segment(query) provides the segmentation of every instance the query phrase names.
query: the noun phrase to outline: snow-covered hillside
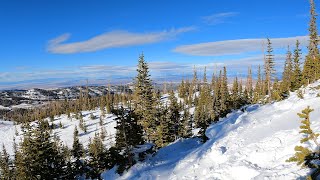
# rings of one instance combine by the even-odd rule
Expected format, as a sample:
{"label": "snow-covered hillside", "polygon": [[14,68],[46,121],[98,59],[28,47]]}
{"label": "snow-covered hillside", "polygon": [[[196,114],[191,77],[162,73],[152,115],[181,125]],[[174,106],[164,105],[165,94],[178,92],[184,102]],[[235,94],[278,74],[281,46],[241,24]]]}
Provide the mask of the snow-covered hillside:
{"label": "snow-covered hillside", "polygon": [[[283,101],[263,106],[255,105],[246,107],[244,111],[235,111],[231,113],[225,118],[221,119],[219,123],[211,125],[208,129],[206,133],[210,139],[203,145],[198,138],[180,139],[168,146],[159,150],[154,156],[151,156],[146,160],[135,165],[121,176],[115,173],[115,168],[102,174],[105,179],[229,179],[296,179],[304,176],[308,173],[308,169],[302,169],[294,164],[285,162],[290,157],[294,154],[294,147],[299,144],[301,137],[299,133],[300,120],[296,114],[306,107],[311,106],[315,111],[311,113],[312,126],[315,131],[320,132],[320,124],[319,120],[320,114],[320,97],[317,97],[320,90],[320,81],[303,89],[304,93],[304,99],[300,99],[296,93],[292,93],[289,98]],[[95,133],[101,130],[99,124],[100,110],[86,111],[82,112],[87,129],[87,133],[83,133],[80,129],[80,141],[86,146]],[[79,120],[74,119],[70,120],[65,114],[55,118],[54,123],[58,125],[61,122],[65,128],[55,128],[54,133],[59,136],[62,141],[70,147],[72,146],[74,126],[79,124]],[[0,121],[0,143],[5,145],[10,154],[13,154],[12,143],[16,128],[20,132],[20,125],[15,126],[12,122]],[[104,119],[104,126],[106,129],[109,137],[105,142],[106,146],[110,146],[114,142],[115,128],[116,123],[113,116],[109,114]],[[168,94],[162,98],[163,103],[168,102]],[[92,112],[97,118],[93,120],[89,119]],[[190,108],[192,114],[195,108]],[[20,137],[15,137],[18,142]]]}
{"label": "snow-covered hillside", "polygon": [[[82,113],[84,122],[87,127],[87,132],[85,133],[79,129],[79,120],[74,118],[70,119],[65,115],[63,115],[56,117],[53,123],[56,124],[57,128],[53,130],[54,134],[59,137],[63,144],[65,144],[70,148],[72,147],[73,139],[73,134],[75,126],[77,126],[79,133],[79,139],[82,144],[87,147],[90,138],[94,138],[95,134],[100,132],[102,127],[99,124],[101,112],[99,109],[92,111],[83,111]],[[8,121],[0,121],[0,145],[1,145],[0,149],[2,149],[2,144],[4,144],[9,153],[13,155],[13,138],[15,138],[18,143],[22,138],[21,127],[20,125],[13,125],[13,123]],[[114,128],[116,125],[115,116],[111,115],[112,114],[107,114],[105,118],[103,118],[103,125],[107,133],[107,136],[104,143],[108,148],[115,143],[115,137],[116,129]],[[90,115],[92,112],[95,117],[95,120],[90,119]],[[64,128],[59,128],[60,121]],[[16,136],[16,129],[18,132],[19,136]]]}
{"label": "snow-covered hillside", "polygon": [[304,99],[300,99],[295,93],[292,93],[289,98],[283,101],[263,106],[255,105],[247,107],[245,111],[236,111],[230,114],[218,123],[210,126],[206,133],[209,139],[205,144],[201,144],[197,138],[183,140],[179,140],[166,147],[161,149],[156,155],[141,163],[136,164],[127,172],[120,176],[114,173],[114,170],[107,171],[102,175],[106,179],[229,179],[234,179],[238,180],[247,179],[295,179],[304,176],[308,173],[308,169],[302,169],[294,164],[285,162],[290,157],[294,154],[294,147],[299,144],[301,137],[299,133],[300,119],[296,114],[306,107],[311,106],[315,111],[311,113],[312,126],[315,131],[320,132],[320,98],[316,96],[319,92],[319,81],[304,89]]}

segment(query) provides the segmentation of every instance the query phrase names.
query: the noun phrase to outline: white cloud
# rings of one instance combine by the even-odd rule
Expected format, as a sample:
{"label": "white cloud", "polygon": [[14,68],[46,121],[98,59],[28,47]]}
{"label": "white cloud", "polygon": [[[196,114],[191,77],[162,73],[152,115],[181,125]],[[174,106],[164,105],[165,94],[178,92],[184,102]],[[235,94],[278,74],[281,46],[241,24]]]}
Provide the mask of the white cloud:
{"label": "white cloud", "polygon": [[221,13],[213,14],[211,15],[202,17],[203,21],[207,24],[209,25],[213,25],[220,24],[226,22],[226,19],[232,17],[233,17],[239,14],[240,13],[234,12],[225,12]]}
{"label": "white cloud", "polygon": [[91,52],[109,48],[114,48],[132,46],[137,45],[154,43],[166,40],[173,38],[179,34],[186,32],[191,31],[195,29],[195,27],[185,27],[183,28],[167,30],[161,32],[141,33],[135,33],[124,31],[113,31],[109,32],[96,36],[84,41],[75,42],[69,43],[64,43],[70,38],[70,34],[64,34],[60,36],[49,41],[47,49],[50,53],[67,54],[85,52]]}
{"label": "white cloud", "polygon": [[[233,55],[242,54],[250,52],[262,52],[262,45],[267,43],[265,38],[263,39],[243,39],[231,40],[211,42],[195,44],[178,46],[172,51],[184,54],[200,56],[214,56]],[[277,38],[271,38],[272,46],[275,49],[281,48],[285,48],[289,45],[294,47],[296,40],[300,40],[301,46],[307,46],[309,37],[307,36],[295,36],[297,37]]]}

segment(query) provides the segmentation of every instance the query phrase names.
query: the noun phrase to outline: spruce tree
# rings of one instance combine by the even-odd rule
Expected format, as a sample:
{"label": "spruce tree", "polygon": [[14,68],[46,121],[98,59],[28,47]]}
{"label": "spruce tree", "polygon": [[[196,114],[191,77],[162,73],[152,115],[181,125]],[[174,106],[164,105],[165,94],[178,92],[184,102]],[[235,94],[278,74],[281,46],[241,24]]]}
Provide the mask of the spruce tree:
{"label": "spruce tree", "polygon": [[36,127],[28,129],[21,144],[21,156],[23,164],[20,164],[20,170],[22,171],[19,173],[26,176],[20,178],[33,179],[50,179],[59,178],[65,174],[64,170],[65,168],[65,162],[60,143],[50,135],[50,132],[48,122],[40,119]]}
{"label": "spruce tree", "polygon": [[275,64],[274,59],[273,50],[271,42],[269,38],[267,38],[267,54],[265,60],[265,81],[267,89],[268,98],[268,102],[271,102],[272,100],[271,96],[272,94],[271,89],[272,85],[272,81],[274,77],[275,73]]}
{"label": "spruce tree", "polygon": [[[248,69],[248,73],[246,86],[245,91],[246,89],[246,94],[245,94],[247,97],[249,103],[252,103],[253,101],[253,95],[254,97],[253,89],[253,85],[252,70],[250,66]],[[239,92],[242,93],[242,91]],[[242,87],[241,85],[240,87]]]}
{"label": "spruce tree", "polygon": [[178,104],[177,99],[174,94],[173,89],[170,93],[169,98],[170,103],[168,109],[168,113],[167,115],[169,127],[169,133],[172,136],[169,141],[171,141],[172,142],[178,138],[179,125],[180,121],[179,105]]}
{"label": "spruce tree", "polygon": [[191,119],[189,110],[186,108],[184,108],[184,110],[181,121],[179,127],[180,127],[179,130],[179,137],[186,138],[188,138],[192,136],[192,121]]}
{"label": "spruce tree", "polygon": [[299,132],[304,135],[302,139],[301,138],[300,143],[313,143],[317,146],[317,150],[313,150],[307,147],[301,146],[296,146],[295,149],[296,152],[293,157],[289,158],[286,162],[295,162],[303,167],[307,167],[313,169],[313,171],[310,176],[307,177],[307,179],[318,179],[320,174],[320,168],[317,162],[319,160],[320,154],[318,150],[320,144],[318,143],[318,139],[317,139],[320,135],[320,134],[314,132],[311,127],[310,117],[310,113],[314,110],[308,106],[306,109],[302,110],[302,113],[298,113],[298,117],[302,118],[301,122],[302,124],[300,127],[301,131]]}
{"label": "spruce tree", "polygon": [[145,61],[142,53],[139,58],[139,61],[137,71],[138,73],[135,79],[135,87],[134,91],[135,95],[135,112],[138,117],[139,121],[138,120],[139,123],[143,128],[147,141],[153,142],[154,140],[154,134],[156,127],[155,128],[154,116],[155,112],[154,105],[153,93],[152,80],[151,82],[148,65]]}
{"label": "spruce tree", "polygon": [[281,89],[281,93],[288,94],[291,89],[291,82],[293,74],[293,67],[292,58],[292,54],[289,48],[288,46],[288,48],[286,58],[285,65],[284,63],[284,68],[282,76]]}
{"label": "spruce tree", "polygon": [[309,32],[309,38],[308,53],[306,57],[303,69],[303,82],[305,85],[313,82],[318,79],[319,79],[320,75],[319,73],[320,71],[319,64],[320,66],[319,59],[319,55],[318,42],[319,40],[316,19],[317,14],[316,13],[314,0],[310,0],[310,13]]}
{"label": "spruce tree", "polygon": [[2,153],[0,153],[0,179],[8,180],[13,178],[13,173],[10,167],[11,162],[10,161],[9,154],[8,154],[4,145],[3,143],[2,148]]}
{"label": "spruce tree", "polygon": [[293,64],[293,69],[291,83],[291,88],[292,90],[296,90],[301,87],[302,83],[302,74],[300,66],[301,53],[301,49],[299,47],[300,44],[298,40],[296,42],[296,47],[294,51]]}
{"label": "spruce tree", "polygon": [[237,109],[241,106],[239,88],[238,78],[236,77],[234,80],[232,88],[231,100],[232,106],[233,109]]}
{"label": "spruce tree", "polygon": [[76,126],[75,126],[74,130],[73,139],[73,145],[71,150],[71,154],[74,160],[72,164],[72,170],[73,178],[78,178],[82,176],[85,172],[85,166],[82,160],[80,159],[83,157],[84,153],[83,145],[80,142],[78,137],[79,135],[79,133]]}
{"label": "spruce tree", "polygon": [[229,101],[229,94],[227,78],[227,72],[226,67],[223,67],[223,74],[224,75],[220,76],[221,87],[220,90],[220,114],[223,118],[227,113],[229,113],[230,108]]}
{"label": "spruce tree", "polygon": [[258,67],[257,80],[254,91],[254,97],[253,102],[255,103],[259,103],[259,102],[262,97],[262,93],[263,87],[262,89],[263,84],[261,74],[261,69],[260,64]]}
{"label": "spruce tree", "polygon": [[88,165],[90,169],[86,176],[88,176],[93,179],[101,179],[101,177],[100,177],[102,172],[107,169],[107,152],[104,146],[102,141],[98,135],[99,134],[95,134],[94,138],[90,142],[88,146],[89,159],[88,164]]}

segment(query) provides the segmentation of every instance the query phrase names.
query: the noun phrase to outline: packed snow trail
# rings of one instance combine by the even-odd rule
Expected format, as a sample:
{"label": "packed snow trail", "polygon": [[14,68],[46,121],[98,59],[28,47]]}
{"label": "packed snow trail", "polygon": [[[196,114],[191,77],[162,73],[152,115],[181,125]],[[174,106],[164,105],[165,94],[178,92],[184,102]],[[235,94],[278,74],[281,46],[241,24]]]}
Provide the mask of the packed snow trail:
{"label": "packed snow trail", "polygon": [[[315,109],[311,114],[311,126],[315,132],[320,132],[320,99],[318,96],[320,85],[319,81],[303,89],[304,93],[304,99],[300,99],[296,93],[291,93],[288,99],[271,104],[261,106],[255,105],[247,107],[245,111],[234,111],[217,123],[212,125],[207,129],[206,134],[210,139],[204,144],[199,143],[199,139],[179,140],[164,148],[160,149],[158,153],[144,162],[138,163],[121,176],[115,174],[114,169],[105,172],[102,176],[106,179],[170,179],[174,180],[179,179],[232,179],[236,180],[259,179],[297,179],[306,176],[310,170],[302,169],[294,163],[284,162],[294,154],[294,147],[300,144],[301,134],[299,134],[300,118],[296,115],[308,106]],[[315,148],[315,144],[310,144],[311,148]]]}

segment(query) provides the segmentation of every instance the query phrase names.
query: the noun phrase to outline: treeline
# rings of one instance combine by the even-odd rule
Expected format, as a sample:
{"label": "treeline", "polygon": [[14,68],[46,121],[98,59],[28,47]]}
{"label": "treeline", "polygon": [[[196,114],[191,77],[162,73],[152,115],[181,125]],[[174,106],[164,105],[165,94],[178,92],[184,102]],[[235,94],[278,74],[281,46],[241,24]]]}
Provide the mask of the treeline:
{"label": "treeline", "polygon": [[37,107],[26,109],[21,108],[10,110],[12,111],[3,112],[3,119],[14,121],[17,124],[30,122],[49,117],[60,116],[58,115],[66,114],[70,117],[70,114],[78,114],[82,111],[93,110],[98,107],[102,110],[107,113],[111,112],[112,107],[116,107],[120,104],[127,105],[131,98],[132,92],[127,85],[124,85],[119,88],[124,89],[117,92],[112,92],[108,86],[107,94],[103,95],[99,97],[91,97],[87,86],[85,91],[80,90],[80,96],[76,99],[70,99],[67,97],[63,100],[50,101],[43,105]]}

